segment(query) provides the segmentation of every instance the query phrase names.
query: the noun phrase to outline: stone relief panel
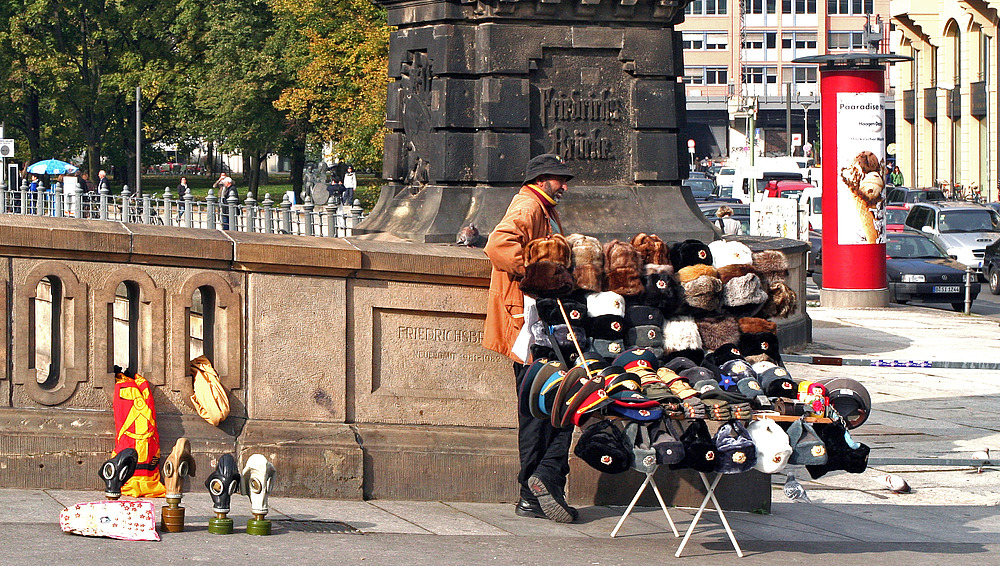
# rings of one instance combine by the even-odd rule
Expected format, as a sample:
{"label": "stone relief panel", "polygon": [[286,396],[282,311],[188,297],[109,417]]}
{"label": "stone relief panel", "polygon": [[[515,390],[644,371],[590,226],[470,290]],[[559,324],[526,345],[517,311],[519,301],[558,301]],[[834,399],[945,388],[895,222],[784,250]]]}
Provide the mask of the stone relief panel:
{"label": "stone relief panel", "polygon": [[242,377],[242,303],[240,277],[232,273],[203,271],[190,274],[171,295],[171,316],[168,378],[166,384],[173,390],[189,397],[193,391],[193,383],[189,371],[191,355],[188,342],[193,334],[192,323],[198,317],[192,317],[193,303],[196,291],[211,291],[202,293],[203,309],[201,320],[203,325],[202,337],[209,337],[208,343],[203,346],[204,354],[209,358],[223,385],[229,391],[243,388]]}
{"label": "stone relief panel", "polygon": [[392,282],[374,285],[359,280],[352,288],[354,311],[353,347],[348,366],[354,370],[349,376],[353,385],[352,404],[356,422],[411,424],[443,424],[465,426],[514,426],[510,408],[515,399],[512,361],[481,347],[486,298],[484,289],[456,288]]}

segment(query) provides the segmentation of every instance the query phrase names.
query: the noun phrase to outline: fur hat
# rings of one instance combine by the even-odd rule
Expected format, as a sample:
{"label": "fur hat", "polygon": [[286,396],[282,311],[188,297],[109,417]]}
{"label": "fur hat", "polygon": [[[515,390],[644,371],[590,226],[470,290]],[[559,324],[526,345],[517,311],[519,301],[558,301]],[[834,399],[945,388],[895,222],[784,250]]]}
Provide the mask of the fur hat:
{"label": "fur hat", "polygon": [[683,302],[684,292],[680,284],[670,275],[654,273],[655,274],[647,274],[643,291],[639,298],[642,304],[657,308],[667,317],[671,316]]}
{"label": "fur hat", "polygon": [[700,319],[696,322],[702,341],[703,347],[707,350],[713,351],[726,344],[734,343],[739,340],[740,333],[739,326],[735,318],[731,316],[719,316],[717,317],[708,317]]}
{"label": "fur hat", "polygon": [[609,314],[624,317],[626,307],[624,298],[619,294],[609,291],[593,293],[586,296],[586,302],[588,314],[592,317]]}
{"label": "fur hat", "polygon": [[758,272],[766,285],[770,285],[773,281],[784,281],[788,275],[788,263],[787,258],[781,251],[775,250],[763,250],[752,254],[752,262],[754,267]]}
{"label": "fur hat", "polygon": [[752,364],[762,361],[769,361],[776,364],[781,364],[780,348],[776,334],[765,332],[760,333],[745,333],[741,334],[738,344],[739,350],[743,353],[746,360]]}
{"label": "fur hat", "polygon": [[699,240],[693,239],[688,239],[682,242],[676,243],[670,247],[669,257],[671,263],[674,267],[678,271],[685,267],[696,264],[701,264],[712,265],[713,261],[711,250],[707,245]]}
{"label": "fur hat", "polygon": [[644,291],[644,287],[641,281],[637,270],[629,268],[609,270],[606,275],[606,284],[607,290],[615,292],[623,296],[632,297],[639,295]]}
{"label": "fur hat", "polygon": [[739,264],[748,264],[752,263],[752,253],[749,247],[742,243],[737,241],[716,240],[708,244],[712,254],[713,260],[713,266],[720,269],[726,265]]}
{"label": "fur hat", "polygon": [[571,265],[570,247],[566,238],[560,234],[556,233],[544,238],[537,238],[528,242],[524,249],[524,264],[527,266],[539,261],[548,261],[560,264],[568,269]]}
{"label": "fur hat", "polygon": [[642,264],[669,265],[668,251],[666,245],[660,237],[654,234],[648,235],[644,233],[640,233],[633,237],[630,244],[636,249],[640,256]]}
{"label": "fur hat", "polygon": [[612,291],[624,296],[634,296],[640,294],[644,289],[639,277],[640,258],[639,254],[631,244],[623,243],[616,239],[610,242],[604,246],[606,280],[605,284],[606,290]]}
{"label": "fur hat", "polygon": [[544,260],[531,263],[525,267],[525,274],[519,284],[521,291],[527,295],[538,298],[547,297],[551,298],[568,296],[573,290],[574,286],[573,278],[567,267],[559,263]]}
{"label": "fur hat", "polygon": [[[684,289],[685,301],[687,306],[696,310],[707,311],[714,311],[719,308],[721,297],[721,293],[723,286],[721,281],[716,277],[712,277],[708,275],[702,275],[695,279],[682,284]],[[707,265],[710,269],[714,269]]]}
{"label": "fur hat", "polygon": [[732,278],[725,282],[722,292],[722,303],[725,308],[732,308],[751,307],[745,310],[756,312],[768,299],[768,294],[762,287],[759,277],[754,273],[748,273],[741,276]]}
{"label": "fur hat", "polygon": [[762,318],[754,317],[742,317],[737,320],[739,327],[741,333],[775,333],[777,330],[777,324]]}
{"label": "fur hat", "polygon": [[715,278],[719,277],[718,272],[715,268],[707,264],[695,264],[682,268],[676,272],[676,279],[682,284],[692,281],[701,276],[707,276]]}
{"label": "fur hat", "polygon": [[663,330],[663,342],[664,352],[668,354],[677,351],[702,348],[702,340],[698,331],[698,327],[693,318],[689,317],[680,317],[680,318],[668,320],[664,323]]}
{"label": "fur hat", "polygon": [[788,285],[781,281],[773,281],[768,290],[768,299],[764,304],[760,312],[764,316],[771,318],[785,318],[794,313],[797,308],[797,294]]}
{"label": "fur hat", "polygon": [[571,252],[573,275],[574,280],[578,288],[598,292],[603,289],[604,273],[604,253],[599,241],[595,238],[579,234],[572,234],[566,238],[571,247]]}
{"label": "fur hat", "polygon": [[718,275],[720,279],[724,284],[735,278],[742,277],[748,274],[755,274],[756,272],[750,264],[729,264],[718,269]]}

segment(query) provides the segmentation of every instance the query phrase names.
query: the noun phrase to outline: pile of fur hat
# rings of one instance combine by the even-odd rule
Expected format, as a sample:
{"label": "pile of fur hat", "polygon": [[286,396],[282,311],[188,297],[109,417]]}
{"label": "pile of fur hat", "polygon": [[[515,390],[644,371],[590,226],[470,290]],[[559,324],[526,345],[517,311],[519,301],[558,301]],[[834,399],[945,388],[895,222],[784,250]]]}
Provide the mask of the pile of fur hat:
{"label": "pile of fur hat", "polygon": [[[706,244],[693,238],[669,245],[654,234],[638,234],[628,242],[613,240],[602,245],[596,238],[580,234],[556,235],[530,242],[525,249],[525,276],[519,284],[525,293],[537,299],[539,319],[532,327],[535,357],[551,356],[552,338],[568,359],[574,357],[577,344],[610,360],[631,347],[650,348],[665,362],[681,356],[699,361],[722,345],[737,345],[746,360],[782,363],[774,319],[790,316],[798,307],[797,295],[786,283],[789,262],[782,252],[774,250],[752,251],[743,242],[720,240]],[[571,319],[568,326],[563,311]]]}

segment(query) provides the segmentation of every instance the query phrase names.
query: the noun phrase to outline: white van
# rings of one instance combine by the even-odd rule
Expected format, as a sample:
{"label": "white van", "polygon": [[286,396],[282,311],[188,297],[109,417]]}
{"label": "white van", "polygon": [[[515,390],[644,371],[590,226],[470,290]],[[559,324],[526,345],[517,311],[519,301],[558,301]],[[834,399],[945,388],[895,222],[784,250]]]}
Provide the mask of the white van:
{"label": "white van", "polygon": [[809,230],[822,231],[822,190],[819,186],[805,189],[799,197],[799,207],[808,223]]}
{"label": "white van", "polygon": [[786,157],[764,158],[756,158],[753,166],[738,164],[735,168],[735,173],[731,190],[721,190],[719,196],[736,198],[745,204],[762,198],[768,181],[773,179],[803,181],[803,171],[794,158]]}

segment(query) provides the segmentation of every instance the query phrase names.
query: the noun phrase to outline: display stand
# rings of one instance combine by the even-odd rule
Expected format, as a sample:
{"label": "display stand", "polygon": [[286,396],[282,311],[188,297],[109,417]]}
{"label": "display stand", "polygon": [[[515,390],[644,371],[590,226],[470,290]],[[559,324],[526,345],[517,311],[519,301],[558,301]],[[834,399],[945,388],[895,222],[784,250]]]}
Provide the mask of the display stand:
{"label": "display stand", "polygon": [[683,550],[699,521],[709,501],[712,501],[717,511],[731,541],[737,556],[743,557],[742,551],[729,525],[723,510],[714,493],[715,490],[723,474],[716,474],[714,480],[710,483],[706,474],[702,472],[698,472],[701,479],[707,490],[707,494],[689,526],[681,543],[674,557],[680,557]]}
{"label": "display stand", "polygon": [[666,506],[653,477],[653,472],[644,473],[646,477],[622,516],[611,533],[610,537],[614,538],[622,525],[631,512],[647,486],[651,485],[661,508],[664,513],[672,531],[675,537],[680,536],[675,524],[669,514]]}

